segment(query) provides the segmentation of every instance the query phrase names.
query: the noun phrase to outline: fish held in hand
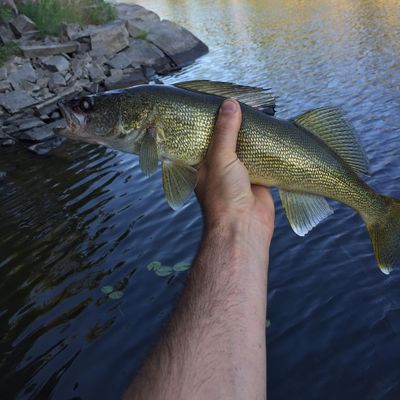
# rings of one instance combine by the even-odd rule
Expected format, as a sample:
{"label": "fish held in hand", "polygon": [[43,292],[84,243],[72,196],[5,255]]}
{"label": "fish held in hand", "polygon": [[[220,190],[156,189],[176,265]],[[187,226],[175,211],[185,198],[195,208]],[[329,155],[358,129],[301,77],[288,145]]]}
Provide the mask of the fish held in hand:
{"label": "fish held in hand", "polygon": [[237,142],[237,155],[247,168],[252,183],[269,187],[277,187],[290,225],[298,235],[303,236],[333,212],[325,198],[331,198],[349,206],[359,213],[365,222],[370,235],[378,265],[385,274],[389,273],[400,256],[400,200],[376,193],[359,176],[368,173],[367,159],[352,128],[338,108],[321,108],[309,111],[289,120],[274,118],[275,98],[268,90],[212,81],[191,81],[171,85],[146,85],[84,97],[60,105],[69,128],[61,134],[70,138],[92,143],[97,143],[125,152],[138,154],[141,169],[148,177],[154,173],[161,161],[163,186],[166,198],[171,207],[176,209],[192,194],[197,182],[197,167],[206,154],[220,105],[225,98],[235,98],[240,102],[243,119]]}

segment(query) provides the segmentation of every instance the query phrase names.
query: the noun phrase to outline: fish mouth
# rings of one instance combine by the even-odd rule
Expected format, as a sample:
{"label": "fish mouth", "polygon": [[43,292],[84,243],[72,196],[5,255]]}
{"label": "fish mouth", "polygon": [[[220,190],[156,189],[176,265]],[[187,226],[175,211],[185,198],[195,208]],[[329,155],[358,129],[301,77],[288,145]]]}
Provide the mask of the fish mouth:
{"label": "fish mouth", "polygon": [[64,133],[75,135],[80,132],[84,129],[86,123],[86,119],[84,115],[79,112],[74,105],[67,104],[63,102],[59,102],[58,105],[62,115],[66,122],[67,127],[64,131]]}

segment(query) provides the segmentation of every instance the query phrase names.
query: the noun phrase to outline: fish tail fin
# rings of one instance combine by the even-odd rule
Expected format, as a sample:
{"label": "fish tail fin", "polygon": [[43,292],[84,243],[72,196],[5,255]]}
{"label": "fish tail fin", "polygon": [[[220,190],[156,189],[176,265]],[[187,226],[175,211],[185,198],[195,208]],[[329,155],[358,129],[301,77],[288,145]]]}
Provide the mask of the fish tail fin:
{"label": "fish tail fin", "polygon": [[382,196],[383,201],[387,204],[384,208],[384,212],[377,217],[369,217],[365,218],[366,224],[372,242],[373,248],[379,267],[384,274],[389,274],[400,257],[400,200],[390,197]]}

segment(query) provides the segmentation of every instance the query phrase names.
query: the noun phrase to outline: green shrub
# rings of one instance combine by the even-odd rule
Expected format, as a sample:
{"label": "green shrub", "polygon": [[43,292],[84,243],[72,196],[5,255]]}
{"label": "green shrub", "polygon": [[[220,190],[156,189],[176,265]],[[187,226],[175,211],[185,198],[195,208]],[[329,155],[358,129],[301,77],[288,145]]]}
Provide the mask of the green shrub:
{"label": "green shrub", "polygon": [[29,0],[19,4],[19,10],[21,14],[25,14],[34,21],[39,31],[43,35],[49,34],[52,35],[60,35],[63,23],[68,23],[77,22],[82,25],[93,24],[102,24],[116,18],[116,10],[108,3],[102,0]]}
{"label": "green shrub", "polygon": [[12,10],[8,7],[3,5],[0,5],[0,21],[7,22],[11,20],[13,16]]}
{"label": "green shrub", "polygon": [[3,45],[0,45],[0,65],[2,65],[10,58],[15,55],[19,55],[20,53],[19,48],[15,43],[11,42]]}

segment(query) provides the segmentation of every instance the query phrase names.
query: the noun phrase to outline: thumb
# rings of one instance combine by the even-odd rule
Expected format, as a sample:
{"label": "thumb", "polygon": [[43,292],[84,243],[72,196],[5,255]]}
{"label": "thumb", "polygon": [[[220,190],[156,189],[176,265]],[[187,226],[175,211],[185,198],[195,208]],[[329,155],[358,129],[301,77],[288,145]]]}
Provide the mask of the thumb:
{"label": "thumb", "polygon": [[215,125],[214,132],[209,147],[207,156],[208,162],[216,162],[223,165],[228,164],[237,158],[236,153],[236,147],[237,139],[241,124],[242,118],[240,105],[235,99],[228,99],[223,102],[220,108]]}

